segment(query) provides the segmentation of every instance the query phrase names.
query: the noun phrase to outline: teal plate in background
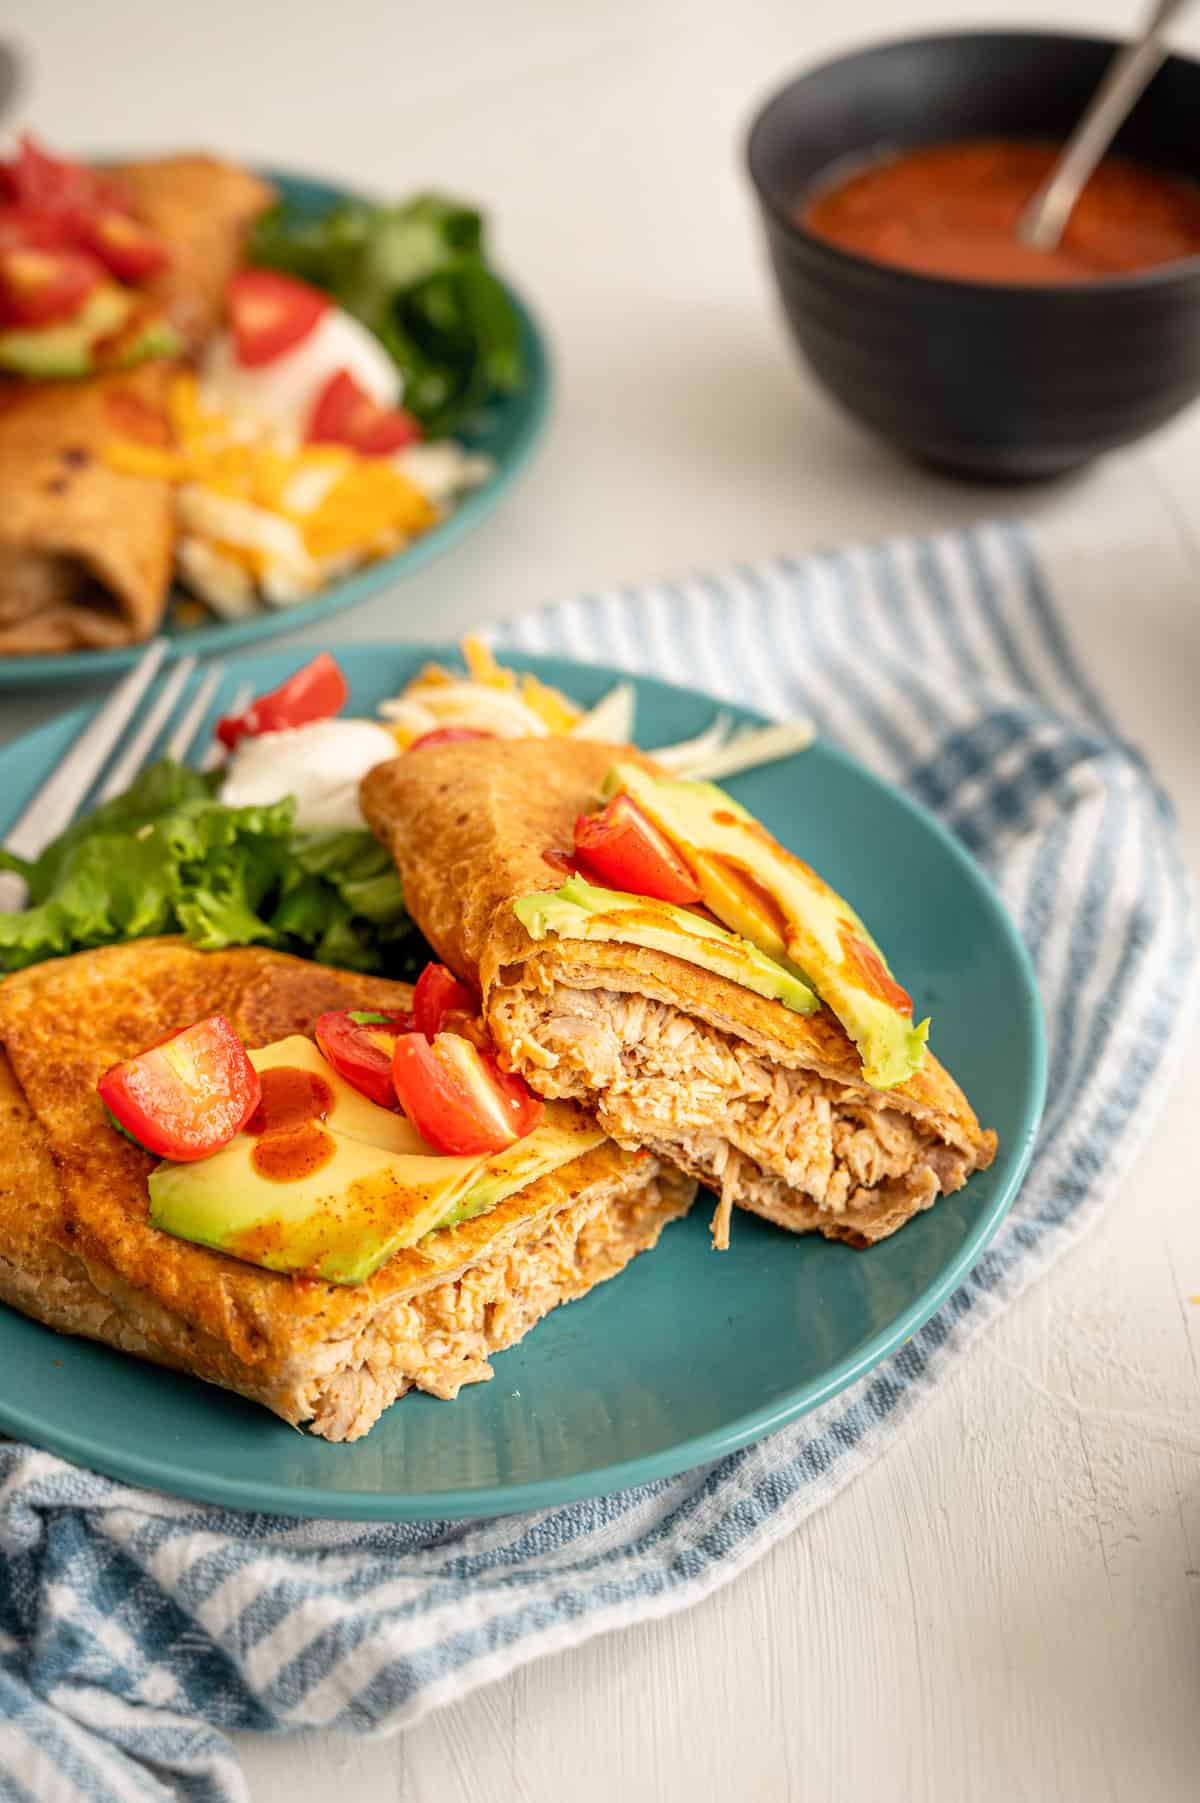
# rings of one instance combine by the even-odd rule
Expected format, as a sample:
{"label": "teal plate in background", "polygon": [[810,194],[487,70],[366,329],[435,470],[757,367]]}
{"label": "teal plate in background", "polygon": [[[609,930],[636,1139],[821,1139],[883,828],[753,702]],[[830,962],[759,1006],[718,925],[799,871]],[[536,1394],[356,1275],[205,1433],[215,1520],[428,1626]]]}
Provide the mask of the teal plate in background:
{"label": "teal plate in background", "polygon": [[[819,743],[806,752],[732,780],[729,789],[856,903],[881,939],[919,1014],[932,1013],[934,1045],[1000,1142],[994,1165],[870,1252],[785,1233],[736,1210],[728,1253],[709,1249],[709,1196],[621,1275],[547,1317],[520,1345],[495,1357],[493,1381],[467,1388],[450,1404],[414,1392],[394,1405],[363,1441],[338,1447],[298,1433],[242,1398],[48,1330],[0,1307],[0,1427],[84,1465],[190,1498],[293,1515],[395,1520],[470,1517],[547,1506],[661,1477],[724,1455],[823,1402],[898,1348],[962,1281],[1003,1219],[1027,1165],[1044,1098],[1044,1039],[1034,979],[1018,935],[986,880],[959,844],[915,804],[830,745]],[[88,712],[78,709],[0,751],[0,838],[78,734]],[[352,684],[352,709],[368,713],[438,651],[429,647],[360,645],[334,651]],[[694,735],[711,721],[715,704],[702,695],[636,677],[639,741],[649,747]],[[509,659],[590,704],[618,679],[617,672],[548,658]],[[229,671],[213,717],[243,679],[261,691],[279,683],[303,658],[279,652],[242,661]]]}
{"label": "teal plate in background", "polygon": [[[173,596],[162,630],[172,653],[222,654],[244,645],[287,634],[355,605],[422,568],[473,531],[498,505],[530,457],[545,424],[552,386],[549,352],[538,324],[519,294],[506,287],[520,322],[525,381],[513,395],[493,397],[470,429],[453,434],[469,449],[489,455],[495,468],[487,481],[461,498],[443,520],[397,555],[379,560],[343,580],[329,584],[315,599],[283,608],[264,608],[247,620],[182,627],[176,619],[179,591]],[[25,657],[0,657],[0,690],[46,683],[103,678],[132,666],[144,647],[133,647]],[[344,199],[363,198],[295,174],[265,171],[285,200],[302,212],[319,214]]]}

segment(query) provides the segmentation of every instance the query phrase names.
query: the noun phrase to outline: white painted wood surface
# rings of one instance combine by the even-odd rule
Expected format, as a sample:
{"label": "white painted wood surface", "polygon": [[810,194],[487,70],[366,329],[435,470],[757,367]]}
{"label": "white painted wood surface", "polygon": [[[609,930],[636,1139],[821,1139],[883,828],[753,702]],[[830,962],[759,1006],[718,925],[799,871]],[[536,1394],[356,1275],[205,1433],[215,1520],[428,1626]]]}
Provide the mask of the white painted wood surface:
{"label": "white painted wood surface", "polygon": [[[790,361],[774,317],[740,160],[740,136],[757,98],[786,72],[846,44],[910,29],[915,13],[897,0],[849,0],[828,9],[779,0],[735,8],[714,0],[496,0],[423,7],[373,0],[304,8],[274,0],[164,8],[160,0],[108,0],[103,8],[20,0],[6,18],[34,59],[29,117],[66,145],[129,148],[200,142],[394,191],[434,183],[479,196],[496,214],[503,257],[545,316],[559,353],[559,397],[545,450],[510,505],[465,548],[335,625],[337,637],[439,636],[556,595],[742,556],[1002,513],[1035,513],[1075,594],[1072,624],[1134,735],[1145,744],[1178,803],[1193,866],[1200,854],[1200,410],[1136,450],[1049,490],[959,488],[901,465],[843,421]],[[1200,1307],[1199,1042],[1133,1179],[1088,1243],[1005,1319],[895,1448],[824,1513],[739,1581],[690,1614],[613,1636],[535,1666],[387,1742],[241,1739],[254,1803],[478,1803],[613,1803],[1170,1803],[1200,1795]],[[1137,10],[1132,0],[1062,0],[1051,10],[999,0],[961,0],[915,18],[928,23],[1066,21],[1120,29]],[[63,697],[0,702],[6,735],[45,716]],[[1181,38],[1200,50],[1200,22]]]}

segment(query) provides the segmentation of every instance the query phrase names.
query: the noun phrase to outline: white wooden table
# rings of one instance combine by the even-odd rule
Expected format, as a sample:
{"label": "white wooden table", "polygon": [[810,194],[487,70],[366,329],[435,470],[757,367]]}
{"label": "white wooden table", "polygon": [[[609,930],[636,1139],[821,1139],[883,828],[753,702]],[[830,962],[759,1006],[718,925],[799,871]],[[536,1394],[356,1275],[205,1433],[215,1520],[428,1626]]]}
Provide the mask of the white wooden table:
{"label": "white wooden table", "polygon": [[[336,624],[337,637],[450,636],[478,620],[581,589],[772,551],[1016,511],[1040,515],[1087,594],[1074,605],[1074,631],[1174,794],[1193,863],[1200,859],[1200,410],[1146,445],[1052,490],[959,488],[903,466],[842,420],[791,363],[773,314],[740,159],[743,130],[757,97],[791,69],[846,44],[910,29],[913,9],[894,0],[732,5],[711,0],[451,0],[441,7],[358,0],[317,7],[265,0],[183,7],[128,0],[92,7],[17,0],[15,23],[36,63],[28,113],[53,144],[138,149],[193,141],[395,192],[435,184],[478,197],[494,212],[502,257],[541,310],[558,349],[558,400],[545,448],[512,502],[458,553]],[[620,1634],[532,1668],[388,1742],[242,1740],[254,1803],[458,1803],[499,1797],[529,1803],[1041,1803],[1171,1803],[1200,1794],[1200,1095],[1194,1060],[1185,1068],[1137,1174],[1088,1245],[1006,1318],[891,1454],[742,1580],[690,1614]],[[1052,10],[999,0],[962,0],[933,19],[1126,25],[1134,0],[1060,0]],[[2,701],[5,734],[45,716],[63,697]],[[1174,546],[1174,574],[1145,581],[1144,546]],[[1200,22],[1182,36],[1200,50]]]}

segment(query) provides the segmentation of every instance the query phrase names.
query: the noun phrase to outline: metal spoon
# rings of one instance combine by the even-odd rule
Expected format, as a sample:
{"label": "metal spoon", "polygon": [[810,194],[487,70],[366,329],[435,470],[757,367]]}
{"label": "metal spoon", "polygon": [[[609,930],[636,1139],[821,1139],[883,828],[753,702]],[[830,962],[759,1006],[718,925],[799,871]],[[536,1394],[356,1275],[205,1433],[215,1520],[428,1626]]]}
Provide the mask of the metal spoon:
{"label": "metal spoon", "polygon": [[16,47],[9,43],[0,43],[0,114],[8,111],[24,85],[22,60]]}
{"label": "metal spoon", "polygon": [[1190,0],[1155,0],[1140,36],[1117,53],[1090,104],[1050,173],[1021,214],[1017,227],[1018,238],[1035,249],[1050,251],[1057,246],[1078,197],[1126,117],[1167,56],[1165,33]]}

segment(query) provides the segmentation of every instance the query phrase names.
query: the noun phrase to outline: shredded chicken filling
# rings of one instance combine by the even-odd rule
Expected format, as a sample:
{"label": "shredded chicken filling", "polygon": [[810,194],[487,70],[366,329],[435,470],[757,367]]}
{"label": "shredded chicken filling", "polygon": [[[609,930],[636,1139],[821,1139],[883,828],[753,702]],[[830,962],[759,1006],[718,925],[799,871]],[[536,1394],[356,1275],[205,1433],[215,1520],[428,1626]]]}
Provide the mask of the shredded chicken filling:
{"label": "shredded chicken filling", "polygon": [[332,1440],[351,1440],[365,1432],[387,1404],[414,1386],[445,1400],[454,1399],[463,1385],[491,1378],[490,1355],[516,1343],[549,1311],[619,1272],[632,1257],[653,1245],[666,1222],[682,1211],[689,1192],[671,1179],[664,1185],[660,1178],[628,1200],[609,1200],[602,1194],[575,1202],[551,1218],[541,1233],[404,1302],[391,1303],[365,1326],[352,1346],[339,1346],[336,1371],[311,1383],[303,1413],[314,1432]]}
{"label": "shredded chicken filling", "polygon": [[549,996],[516,998],[523,1056],[536,1044],[544,1061],[537,1083],[549,1093],[593,1099],[602,1125],[616,1138],[672,1157],[716,1188],[721,1196],[713,1236],[723,1244],[734,1199],[778,1219],[808,1226],[845,1225],[847,1238],[870,1232],[864,1217],[904,1207],[904,1217],[963,1184],[974,1164],[969,1155],[944,1141],[933,1129],[903,1110],[813,1074],[773,1064],[744,1044],[662,1002],[634,994],[556,987]]}

